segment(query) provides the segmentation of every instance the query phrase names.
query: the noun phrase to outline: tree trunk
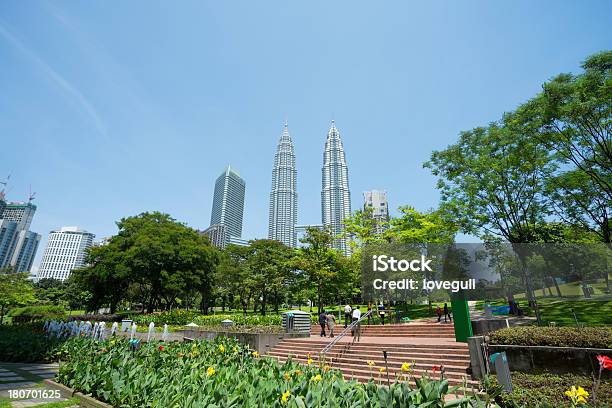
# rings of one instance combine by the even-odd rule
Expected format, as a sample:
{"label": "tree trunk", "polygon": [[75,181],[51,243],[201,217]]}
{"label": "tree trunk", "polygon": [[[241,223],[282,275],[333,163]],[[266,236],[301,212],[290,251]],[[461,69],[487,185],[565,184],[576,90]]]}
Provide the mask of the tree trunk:
{"label": "tree trunk", "polygon": [[560,288],[556,279],[556,278],[551,276],[551,278],[555,286],[557,294],[558,297],[562,298],[563,296],[560,290]]}

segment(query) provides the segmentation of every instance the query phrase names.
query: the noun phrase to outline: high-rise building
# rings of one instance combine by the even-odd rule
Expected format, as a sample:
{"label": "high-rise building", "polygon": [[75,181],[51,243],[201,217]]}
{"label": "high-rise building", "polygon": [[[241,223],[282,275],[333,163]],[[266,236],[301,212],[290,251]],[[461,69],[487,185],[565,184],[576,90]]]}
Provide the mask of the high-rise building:
{"label": "high-rise building", "polygon": [[363,193],[364,197],[364,210],[371,211],[371,216],[376,222],[376,232],[381,233],[388,227],[388,223],[390,219],[388,205],[387,195],[386,191],[372,190]]}
{"label": "high-rise building", "polygon": [[244,206],[245,189],[246,185],[244,181],[236,170],[228,166],[224,172],[217,178],[215,185],[212,210],[211,215],[211,227],[217,224],[225,226],[225,243],[229,242],[230,238],[241,238]]}
{"label": "high-rise building", "polygon": [[349,187],[348,172],[342,141],[333,119],[327,136],[323,158],[321,203],[322,213],[322,221],[323,225],[329,228],[335,237],[335,241],[334,246],[346,255],[350,254],[347,238],[344,235],[344,220],[351,214],[351,200]]}
{"label": "high-rise building", "polygon": [[279,241],[290,247],[296,247],[296,235],[295,226],[297,222],[297,193],[296,184],[297,174],[294,149],[293,143],[289,133],[287,123],[285,123],[283,130],[277,149],[274,160],[274,166],[272,172],[272,184],[270,196],[269,213],[269,225],[268,238]]}
{"label": "high-rise building", "polygon": [[17,272],[26,272],[30,271],[38,246],[40,239],[40,235],[29,230],[36,208],[31,202],[6,202],[4,199],[4,189],[0,195],[0,268],[7,269]]}
{"label": "high-rise building", "polygon": [[72,270],[84,266],[87,252],[92,245],[95,235],[86,231],[82,230],[77,227],[63,227],[58,231],[51,231],[49,235],[47,244],[38,271],[37,279],[51,278],[63,281],[68,278]]}

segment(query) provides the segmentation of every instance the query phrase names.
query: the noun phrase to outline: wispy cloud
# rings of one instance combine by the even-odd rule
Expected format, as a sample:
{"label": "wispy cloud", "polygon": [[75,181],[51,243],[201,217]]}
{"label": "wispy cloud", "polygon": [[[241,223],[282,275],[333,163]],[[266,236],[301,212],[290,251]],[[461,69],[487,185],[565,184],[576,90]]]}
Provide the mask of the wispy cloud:
{"label": "wispy cloud", "polygon": [[94,126],[101,136],[106,137],[107,133],[104,123],[94,107],[78,88],[77,88],[42,59],[33,51],[25,45],[14,35],[10,31],[0,19],[0,36],[4,38],[9,44],[18,50],[37,67],[41,70],[45,77],[58,86],[70,96],[75,99],[92,121]]}

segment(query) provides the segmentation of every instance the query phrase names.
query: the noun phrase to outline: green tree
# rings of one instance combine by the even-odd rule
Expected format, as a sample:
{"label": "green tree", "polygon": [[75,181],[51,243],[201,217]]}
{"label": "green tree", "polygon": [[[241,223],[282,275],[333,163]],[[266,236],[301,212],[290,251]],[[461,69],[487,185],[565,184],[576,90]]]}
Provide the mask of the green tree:
{"label": "green tree", "polygon": [[537,141],[555,154],[560,163],[558,174],[548,179],[550,202],[558,216],[568,223],[581,225],[599,235],[600,239],[612,249],[610,222],[610,211],[612,199],[612,137],[611,133],[612,101],[612,51],[605,51],[588,57],[582,65],[583,72],[577,75],[569,74],[561,74],[544,84],[543,91],[521,106],[511,116],[512,121],[528,129]]}
{"label": "green tree", "polygon": [[540,320],[530,275],[528,271],[526,262],[529,255],[520,244],[532,242],[534,238],[533,226],[544,219],[549,212],[546,204],[544,180],[553,172],[555,165],[549,152],[533,139],[524,128],[510,124],[507,118],[500,123],[494,123],[485,128],[476,128],[470,131],[462,132],[458,142],[444,150],[433,152],[430,160],[424,166],[431,168],[434,175],[439,176],[438,187],[441,191],[443,205],[453,211],[464,232],[475,233],[482,237],[488,234],[500,236],[512,244],[521,261],[523,275],[529,302],[535,309],[536,317]]}
{"label": "green tree", "polygon": [[323,312],[323,306],[326,301],[330,301],[330,294],[334,293],[338,285],[339,257],[343,256],[331,247],[335,239],[329,229],[308,228],[305,237],[300,240],[305,246],[298,249],[294,262],[295,268],[301,271],[304,275],[304,284],[314,289],[319,313]]}
{"label": "green tree", "polygon": [[245,316],[249,307],[251,299],[253,295],[253,290],[248,279],[250,273],[247,264],[247,260],[249,253],[249,247],[230,244],[226,246],[221,255],[220,262],[215,274],[215,278],[216,286],[220,288],[220,291],[237,300],[241,307]]}
{"label": "green tree", "polygon": [[0,325],[3,324],[4,317],[12,308],[24,306],[34,303],[37,301],[32,283],[28,279],[28,273],[0,273]]}
{"label": "green tree", "polygon": [[275,310],[278,311],[278,302],[291,272],[290,264],[292,253],[291,249],[279,241],[264,239],[249,240],[248,252],[246,262],[249,273],[246,281],[248,286],[252,287],[253,293],[258,302],[261,314],[265,315],[267,310],[267,306],[271,298],[275,301]]}
{"label": "green tree", "polygon": [[208,311],[212,296],[212,285],[213,273],[219,258],[218,251],[210,245],[207,239],[196,231],[176,221],[166,214],[155,212],[121,219],[118,223],[119,233],[112,237],[107,244],[91,250],[88,259],[89,266],[75,272],[75,280],[80,283],[82,288],[91,293],[89,308],[94,310],[104,304],[109,304],[113,313],[121,300],[125,300],[132,289],[137,286],[143,302],[149,312],[157,308],[169,309],[181,302],[181,298],[191,298],[195,292],[201,295],[201,308],[204,312]]}

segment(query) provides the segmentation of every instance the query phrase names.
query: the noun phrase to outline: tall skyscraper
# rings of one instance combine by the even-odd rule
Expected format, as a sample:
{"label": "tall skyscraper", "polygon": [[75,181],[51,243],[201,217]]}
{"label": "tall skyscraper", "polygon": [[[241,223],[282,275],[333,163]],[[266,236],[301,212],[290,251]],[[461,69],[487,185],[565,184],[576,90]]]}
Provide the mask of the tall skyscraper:
{"label": "tall skyscraper", "polygon": [[36,253],[40,239],[40,235],[29,230],[34,214],[36,210],[36,206],[30,202],[6,202],[4,199],[4,190],[0,195],[0,268],[5,268],[10,269],[16,272],[26,272],[30,271],[34,257]]}
{"label": "tall skyscraper", "polygon": [[342,141],[333,119],[327,136],[323,158],[321,203],[322,213],[322,222],[324,226],[328,227],[336,238],[334,246],[346,255],[350,253],[347,240],[343,235],[344,231],[344,220],[351,214],[351,200],[349,187],[348,172]]}
{"label": "tall skyscraper", "polygon": [[211,226],[223,224],[227,243],[233,238],[241,238],[244,206],[245,189],[246,185],[244,181],[236,170],[228,166],[224,172],[217,178],[215,185],[212,210],[211,215]]}
{"label": "tall skyscraper", "polygon": [[82,230],[77,227],[63,227],[58,231],[51,231],[48,240],[39,268],[37,277],[38,279],[51,278],[63,281],[68,278],[72,270],[84,266],[87,252],[92,245],[95,235],[86,231]]}
{"label": "tall skyscraper", "polygon": [[285,123],[283,130],[277,149],[274,160],[274,166],[272,172],[272,184],[270,196],[269,213],[269,225],[268,238],[279,241],[290,247],[296,247],[296,235],[295,226],[297,222],[297,194],[296,185],[297,173],[295,159],[294,147],[288,129],[287,123]]}
{"label": "tall skyscraper", "polygon": [[388,205],[387,195],[386,191],[373,190],[364,192],[364,210],[371,210],[371,216],[376,222],[376,232],[381,233],[385,230],[390,219]]}

